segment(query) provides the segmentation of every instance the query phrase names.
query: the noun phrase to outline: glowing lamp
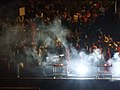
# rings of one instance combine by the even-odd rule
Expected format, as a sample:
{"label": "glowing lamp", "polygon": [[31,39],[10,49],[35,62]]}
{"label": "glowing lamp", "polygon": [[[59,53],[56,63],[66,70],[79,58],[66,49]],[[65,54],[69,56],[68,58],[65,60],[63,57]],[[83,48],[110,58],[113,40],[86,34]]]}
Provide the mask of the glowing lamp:
{"label": "glowing lamp", "polygon": [[105,68],[107,65],[108,64],[104,64]]}

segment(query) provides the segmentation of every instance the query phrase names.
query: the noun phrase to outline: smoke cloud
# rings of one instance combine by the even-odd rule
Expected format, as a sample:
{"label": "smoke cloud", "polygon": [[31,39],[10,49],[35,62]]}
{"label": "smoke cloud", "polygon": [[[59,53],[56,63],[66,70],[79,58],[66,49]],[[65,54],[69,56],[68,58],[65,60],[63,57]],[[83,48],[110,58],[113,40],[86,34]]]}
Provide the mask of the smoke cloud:
{"label": "smoke cloud", "polygon": [[[71,31],[66,28],[62,27],[60,19],[55,19],[55,21],[49,25],[41,24],[39,26],[36,31],[36,34],[34,38],[34,42],[36,47],[32,46],[28,46],[24,47],[24,50],[23,50],[26,56],[26,57],[23,58],[20,54],[20,58],[18,58],[23,60],[18,60],[20,64],[20,62],[26,62],[30,63],[32,62],[32,66],[34,65],[33,63],[37,63],[38,64],[38,68],[42,71],[40,71],[40,75],[44,75],[46,76],[50,74],[51,73],[52,75],[53,65],[56,64],[62,64],[69,65],[69,67],[70,71],[68,75],[71,74],[76,75],[80,75],[82,71],[86,67],[88,69],[86,75],[92,77],[97,75],[98,68],[97,70],[97,65],[103,65],[106,63],[110,65],[112,65],[111,71],[113,76],[120,76],[119,68],[120,64],[120,57],[118,52],[114,54],[114,56],[106,62],[104,58],[104,54],[101,54],[100,49],[94,49],[92,53],[87,53],[83,50],[81,48],[81,51],[76,50],[75,47],[74,47],[67,42],[66,37],[70,32]],[[19,26],[7,26],[5,22],[3,25],[5,27],[5,31],[0,37],[0,41],[3,43],[0,43],[0,47],[1,53],[9,52],[9,50],[13,47],[14,43],[19,42],[16,44],[21,45],[28,42],[21,38],[23,38],[23,34],[19,34],[22,33],[19,31],[18,33]],[[48,48],[52,47],[52,48],[46,55],[48,56],[45,56],[46,60],[43,60],[44,57],[41,56],[41,54],[38,54],[37,50],[38,50],[42,41],[42,43],[44,42],[50,47]],[[52,42],[56,40],[56,39],[61,42],[64,47],[63,51],[65,51],[61,54],[55,53],[56,51],[55,44],[52,44]],[[67,48],[69,47],[70,60],[67,59],[67,56],[66,58],[62,58],[64,55],[65,57],[66,55],[66,48]],[[66,68],[63,68],[63,73],[65,72],[66,74]],[[33,69],[30,70],[35,74],[35,70]],[[62,62],[59,60],[62,59]],[[18,61],[15,58],[16,62]],[[19,56],[18,54],[17,58]],[[40,51],[38,52],[40,53]],[[84,67],[82,67],[83,65]],[[15,31],[16,30],[18,31]]]}

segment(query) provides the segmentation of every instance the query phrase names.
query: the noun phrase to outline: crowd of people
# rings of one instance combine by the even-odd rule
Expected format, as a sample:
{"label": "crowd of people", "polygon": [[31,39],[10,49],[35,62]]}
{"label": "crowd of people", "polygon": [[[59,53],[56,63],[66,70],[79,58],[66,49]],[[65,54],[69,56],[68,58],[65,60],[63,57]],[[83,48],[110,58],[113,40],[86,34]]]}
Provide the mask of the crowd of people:
{"label": "crowd of people", "polygon": [[[41,29],[40,26],[44,24],[45,25],[47,26],[53,23],[56,18],[59,18],[63,27],[67,27],[70,31],[70,32],[71,33],[67,34],[66,39],[69,44],[68,47],[68,51],[70,51],[70,49],[71,45],[76,48],[77,51],[79,52],[84,49],[86,53],[92,53],[92,49],[94,48],[98,48],[102,50],[100,51],[105,54],[107,56],[106,59],[111,58],[114,53],[115,52],[119,51],[120,52],[119,48],[120,46],[120,42],[118,41],[114,41],[114,39],[108,34],[109,35],[104,34],[101,27],[99,25],[98,28],[98,32],[94,31],[90,31],[90,28],[95,27],[96,20],[100,17],[104,17],[107,11],[108,12],[110,10],[108,9],[114,5],[114,1],[108,0],[103,0],[95,1],[91,0],[79,1],[72,1],[68,2],[65,0],[60,0],[56,1],[50,0],[45,2],[44,0],[35,0],[35,2],[31,1],[33,0],[29,0],[30,5],[24,18],[24,20],[22,23],[24,23],[24,27],[21,28],[26,30],[25,34],[30,28],[31,32],[32,32],[32,35],[27,35],[27,37],[31,37],[32,36],[30,45],[27,44],[22,46],[21,44],[16,44],[13,46],[17,45],[21,45],[22,48],[31,47],[35,49],[35,53],[36,53],[40,56],[43,54],[42,58],[47,58],[46,51],[50,51],[52,53],[57,53],[61,54],[64,53],[66,47],[63,45],[61,40],[57,40],[60,38],[56,37],[55,37],[53,42],[55,46],[54,51],[52,47],[53,43],[48,46],[44,40],[38,43],[40,45],[35,45],[34,42],[35,34],[37,31],[37,29]],[[9,26],[21,25],[21,23],[18,18],[16,23],[12,25],[10,24]],[[9,25],[7,24],[1,24],[2,28],[6,28],[7,27],[3,25]],[[18,48],[22,51],[24,49]],[[17,53],[19,52],[16,49]],[[52,52],[55,51],[56,49],[56,52]],[[31,34],[31,33],[27,33],[30,34]]]}
{"label": "crowd of people", "polygon": [[[30,3],[30,7],[31,7],[29,11],[34,12],[33,14],[34,14],[39,18],[36,18],[43,22],[47,24],[48,24],[54,20],[54,19],[58,17],[59,18],[62,20],[62,24],[65,26],[69,27],[70,28],[74,31],[77,29],[87,27],[93,23],[95,21],[96,17],[101,16],[99,15],[104,15],[107,11],[114,3],[114,1],[107,0],[97,1],[88,0],[82,1],[67,1],[61,0],[53,2],[52,0],[46,1],[47,2],[43,1],[39,1],[33,2],[31,0],[29,1]],[[30,13],[27,14],[28,16],[33,15],[31,13],[29,14]],[[35,6],[34,4],[35,2]],[[34,10],[31,10],[32,9]]]}
{"label": "crowd of people", "polygon": [[[71,32],[67,35],[66,40],[67,38],[68,43],[72,44],[79,52],[81,49],[85,49],[87,52],[91,52],[91,49],[95,44],[97,48],[102,48],[105,55],[110,49],[110,52],[111,56],[112,56],[114,52],[118,51],[117,49],[119,46],[119,42],[115,41],[114,40],[109,34],[104,34],[102,27],[95,24],[98,19],[103,19],[100,17],[104,17],[107,12],[109,12],[109,10],[115,3],[115,1],[106,0],[96,1],[89,0],[81,1],[71,1],[69,2],[61,0],[53,2],[52,0],[48,1],[50,2],[39,1],[35,0],[37,1],[35,2],[38,7],[34,8],[34,5],[33,7],[35,10],[34,14],[35,12],[36,17],[35,19],[36,27],[39,27],[40,23],[44,23],[45,25],[49,25],[57,18],[59,18],[61,20],[62,26],[64,26],[68,28]],[[96,32],[95,30],[91,31],[90,31],[92,27],[93,30],[93,26],[94,28],[99,30]],[[32,5],[32,2],[31,3]]]}

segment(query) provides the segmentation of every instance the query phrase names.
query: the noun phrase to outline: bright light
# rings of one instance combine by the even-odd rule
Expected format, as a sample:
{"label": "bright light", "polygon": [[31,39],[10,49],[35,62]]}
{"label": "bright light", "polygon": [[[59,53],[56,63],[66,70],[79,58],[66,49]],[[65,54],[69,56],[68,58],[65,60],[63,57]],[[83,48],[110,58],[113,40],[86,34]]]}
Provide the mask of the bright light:
{"label": "bright light", "polygon": [[104,64],[105,68],[107,65],[108,64]]}
{"label": "bright light", "polygon": [[76,70],[79,75],[86,75],[88,72],[88,67],[86,65],[82,64],[80,64],[77,68],[76,66]]}
{"label": "bright light", "polygon": [[120,62],[118,61],[117,61],[113,63],[112,72],[113,76],[120,76],[120,70],[119,72],[120,66]]}
{"label": "bright light", "polygon": [[113,60],[111,60],[112,64],[112,75],[116,77],[120,77],[120,69],[119,71],[120,67],[120,57],[118,52],[116,52],[113,57]]}

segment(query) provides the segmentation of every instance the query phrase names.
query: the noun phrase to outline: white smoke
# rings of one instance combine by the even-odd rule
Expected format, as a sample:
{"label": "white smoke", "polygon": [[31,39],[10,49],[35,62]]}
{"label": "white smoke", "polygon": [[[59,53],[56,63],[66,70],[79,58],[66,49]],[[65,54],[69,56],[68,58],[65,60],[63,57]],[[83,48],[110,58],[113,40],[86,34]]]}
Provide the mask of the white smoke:
{"label": "white smoke", "polygon": [[[103,53],[102,55],[99,48],[94,50],[93,51],[93,52],[89,54],[82,50],[79,52],[71,45],[69,45],[70,46],[72,46],[68,49],[70,49],[69,54],[70,52],[70,59],[67,63],[68,64],[71,71],[70,73],[79,74],[81,74],[76,72],[80,71],[78,72],[84,72],[81,70],[86,70],[83,68],[88,68],[86,74],[90,76],[93,76],[97,74],[97,65],[104,65],[105,63],[109,63],[107,64],[112,65],[112,74],[116,76],[120,76],[120,73],[118,69],[120,68],[120,57],[118,52],[114,54],[114,56],[106,62],[105,62]],[[48,46],[52,46],[51,42],[53,42],[56,37],[59,39],[66,49],[67,48],[68,48],[68,41],[67,43],[66,37],[69,32],[69,30],[65,28],[63,28],[61,24],[61,20],[60,19],[56,19],[52,24],[48,25],[44,25],[44,24],[37,28],[36,33],[35,39],[35,43],[36,45],[40,44],[37,42],[42,41],[46,41],[46,43]],[[48,59],[44,62],[42,61],[43,57],[39,56],[36,50],[37,47],[25,47],[24,50],[27,56],[26,58],[27,62],[31,63],[33,61],[37,60],[40,66],[41,65],[45,67],[43,68],[48,67],[47,69],[49,69],[48,65],[51,64],[58,63],[60,55],[59,57],[57,54],[47,53],[49,55],[45,58]],[[13,43],[23,37],[22,36],[19,32],[12,31],[14,32],[10,33],[8,31],[5,35],[1,36],[0,40],[3,42],[0,45],[1,47],[0,48],[2,51],[3,46],[8,45],[7,49],[8,47],[10,50],[10,45],[14,44]],[[16,27],[6,28],[11,31],[12,30],[19,29],[19,26],[14,26]],[[67,60],[65,57],[65,62],[61,62],[64,63],[66,63]],[[52,50],[53,51],[57,49]],[[54,45],[53,46],[54,48]],[[83,66],[85,67],[82,67]]]}
{"label": "white smoke", "polygon": [[[76,74],[77,72],[81,74],[83,71],[86,72],[83,70],[87,70],[83,68],[87,68],[89,72],[86,73],[86,75],[91,76],[97,76],[97,72],[98,70],[97,66],[101,66],[103,67],[103,71],[99,71],[102,72],[104,74],[106,73],[105,68],[105,66],[103,65],[108,64],[108,69],[107,74],[109,74],[113,76],[114,77],[120,77],[120,70],[119,72],[120,64],[120,53],[118,52],[114,53],[113,57],[112,57],[106,62],[104,58],[104,54],[102,54],[100,53],[100,49],[96,49],[92,52],[94,53],[88,54],[83,51],[80,51],[79,54],[74,52],[78,52],[74,50],[73,52],[72,52],[74,56],[71,57],[70,66],[70,67],[73,71],[77,71]],[[82,67],[83,66],[85,67]]]}
{"label": "white smoke", "polygon": [[45,26],[44,25],[45,29],[44,28],[40,28],[39,31],[41,31],[40,37],[38,38],[37,36],[38,39],[42,39],[47,41],[48,44],[50,44],[50,41],[55,39],[56,36],[60,41],[61,41],[64,46],[68,46],[66,44],[67,40],[66,42],[66,36],[69,32],[69,30],[66,30],[68,29],[62,27],[61,24],[61,20],[59,19],[55,19],[55,20],[51,25]]}
{"label": "white smoke", "polygon": [[[34,38],[34,44],[35,42],[36,46],[38,46],[37,48],[39,47],[39,43],[43,43],[45,41],[46,44],[50,47],[56,48],[55,47],[55,46],[54,42],[56,38],[60,41],[65,48],[67,47],[67,44],[66,37],[69,32],[69,30],[65,28],[63,28],[61,24],[61,20],[59,19],[55,19],[54,22],[49,25],[45,25],[44,23],[40,25],[39,26],[35,32],[36,32],[36,34]],[[49,65],[53,63],[58,62],[58,59],[62,56],[60,56],[56,53],[47,52],[47,54],[46,61],[41,60],[44,58],[40,55],[38,55],[38,53],[33,50],[36,50],[36,48],[30,47],[31,48],[27,48],[24,50],[27,56],[27,61],[30,62],[33,60],[34,62],[34,59],[39,60],[37,61],[43,65],[41,66],[46,66],[46,68],[48,64]],[[50,51],[55,52],[56,52],[56,49],[53,49]]]}
{"label": "white smoke", "polygon": [[115,77],[120,77],[120,70],[119,72],[120,64],[120,53],[118,52],[114,53],[114,54],[112,58],[108,60],[108,64],[111,65],[112,65],[111,71],[114,78]]}
{"label": "white smoke", "polygon": [[[39,25],[39,26],[35,32],[36,32],[36,34],[34,38],[34,42],[37,47],[36,48],[32,47],[26,47],[24,50],[25,54],[26,52],[27,58],[26,56],[27,62],[32,63],[36,60],[37,60],[40,66],[44,68],[42,72],[43,73],[45,74],[43,75],[48,75],[45,73],[45,69],[47,69],[49,72],[49,68],[50,70],[52,66],[53,68],[53,65],[57,63],[62,63],[60,62],[60,58],[61,58],[65,56],[64,54],[62,55],[57,55],[59,54],[55,53],[56,51],[55,47],[56,48],[54,43],[55,39],[58,39],[62,44],[65,48],[67,48],[67,44],[66,37],[69,32],[69,30],[65,28],[63,28],[61,24],[61,20],[59,19],[55,19],[54,22],[48,25],[43,24],[45,23]],[[37,48],[39,48],[39,44],[43,43],[41,44],[43,44],[44,41],[49,47],[50,48],[52,47],[53,49],[49,52],[47,52],[47,57],[42,56],[41,54],[39,55],[37,51],[36,53]],[[43,58],[47,58],[46,59],[44,62]],[[51,69],[50,73],[52,71]],[[65,54],[65,51],[64,52]]]}
{"label": "white smoke", "polygon": [[[87,70],[86,68],[87,72],[86,75],[90,76],[94,76],[97,75],[97,65],[104,65],[106,63],[104,58],[104,54],[101,53],[100,49],[94,49],[92,53],[89,53],[89,54],[84,51],[86,50],[82,50],[79,52],[71,45],[69,45],[70,46],[72,46],[68,49],[70,49],[69,54],[70,52],[70,59],[67,63],[68,66],[69,64],[70,72],[71,73],[72,73],[76,75],[77,74],[81,74],[77,72],[79,71],[80,72],[84,71],[84,69],[86,66]],[[56,38],[63,44],[65,48],[69,48],[68,47],[68,43],[66,39],[66,37],[69,32],[69,30],[66,30],[68,29],[62,27],[61,24],[61,20],[59,19],[55,19],[55,20],[52,24],[48,25],[43,24],[43,26],[38,27],[35,39],[35,43],[37,46],[39,40],[40,41],[46,41],[46,43],[49,47],[50,46],[54,47],[54,45],[50,43],[53,42],[55,39]],[[28,56],[28,61],[33,61],[31,60],[36,59],[40,62],[38,63],[42,63],[42,66],[47,67],[49,66],[47,65],[51,65],[57,63],[59,63],[57,62],[62,63],[60,62],[59,61],[59,57],[61,57],[56,54],[57,53],[52,54],[54,53],[47,53],[46,61],[44,63],[42,60],[43,58],[42,57],[37,55],[33,47],[33,50],[29,49],[28,49],[25,51]],[[115,63],[113,65],[113,58],[112,61],[113,66],[116,66]],[[64,64],[67,60],[65,57]],[[55,49],[51,51],[56,51],[56,49]],[[114,55],[114,59],[116,56],[117,55]],[[32,58],[30,57],[31,55],[32,57]],[[110,59],[109,62],[110,64]],[[83,66],[84,66],[84,67],[80,67]],[[49,69],[48,67],[47,69]],[[114,68],[115,70],[115,67]]]}
{"label": "white smoke", "polygon": [[1,49],[0,54],[9,54],[10,49],[12,49],[13,48],[15,43],[18,42],[19,42],[20,45],[20,41],[22,37],[21,33],[18,26],[10,26],[9,23],[7,24],[3,22],[1,28],[2,29],[1,32],[2,34],[0,36],[0,42],[1,40],[0,47],[0,51]]}
{"label": "white smoke", "polygon": [[79,76],[79,74],[83,75],[84,74],[90,77],[96,76],[97,74],[97,65],[104,65],[105,62],[104,61],[103,54],[100,53],[100,49],[95,49],[91,54],[87,54],[85,51],[81,51],[78,53],[74,53],[78,51],[75,50],[75,48],[72,52],[73,54],[72,55],[74,56],[71,57],[70,66],[72,72],[74,72],[74,74],[78,74]]}

